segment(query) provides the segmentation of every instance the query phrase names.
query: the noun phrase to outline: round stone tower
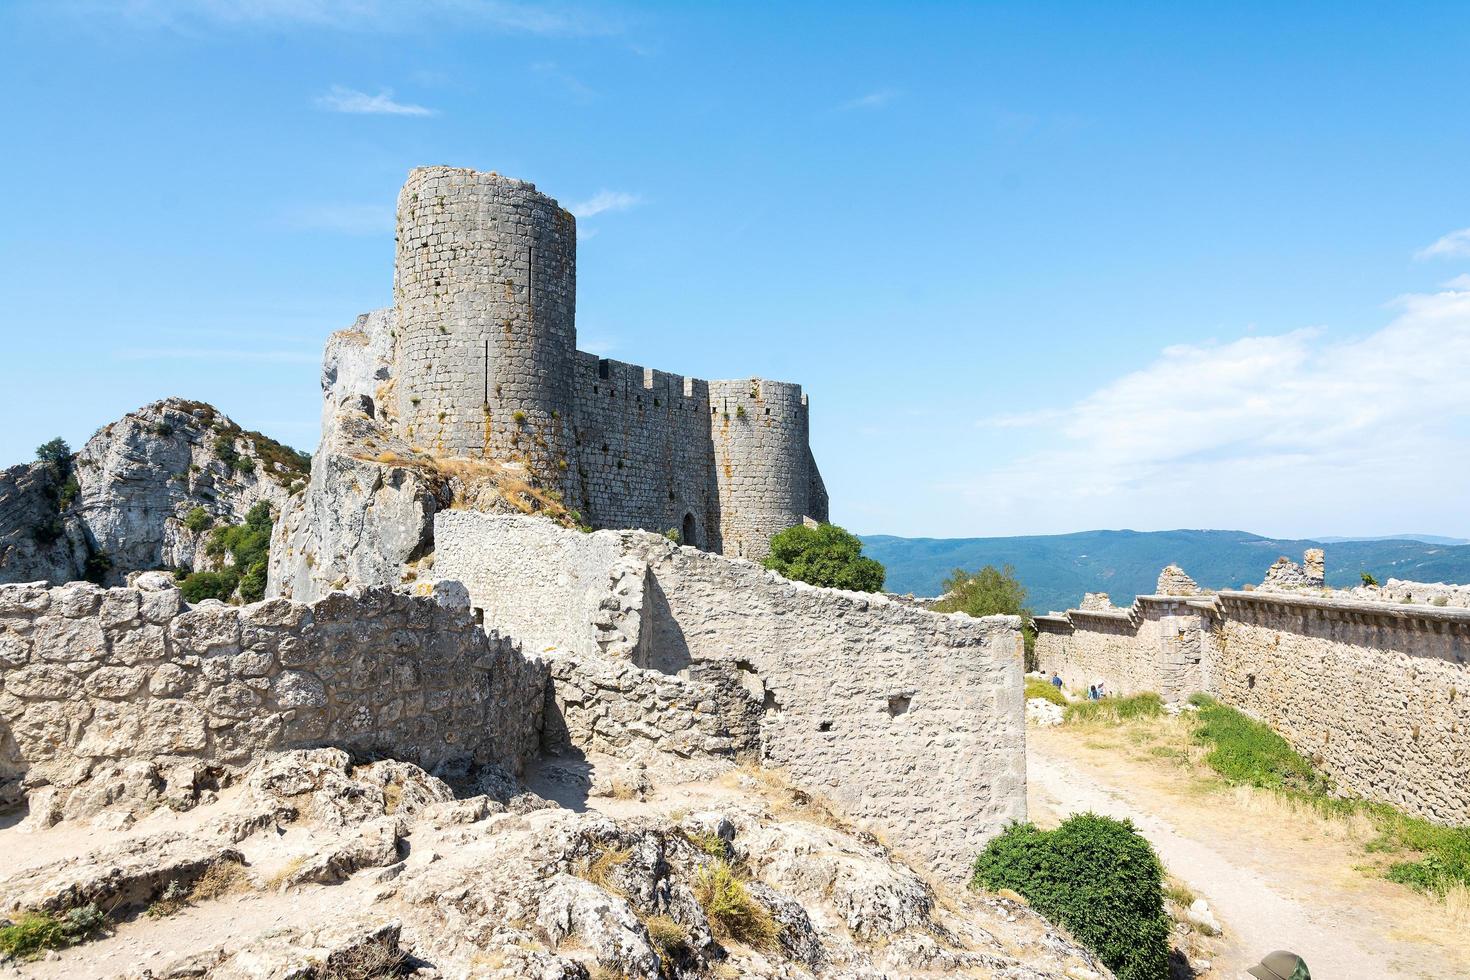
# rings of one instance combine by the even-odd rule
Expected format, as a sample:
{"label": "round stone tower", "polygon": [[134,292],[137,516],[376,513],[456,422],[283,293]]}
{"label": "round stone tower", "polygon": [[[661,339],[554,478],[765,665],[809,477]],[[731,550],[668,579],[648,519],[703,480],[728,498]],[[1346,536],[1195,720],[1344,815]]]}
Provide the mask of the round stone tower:
{"label": "round stone tower", "polygon": [[727,555],[758,559],[768,554],[770,536],[810,517],[825,521],[827,513],[813,513],[814,469],[808,449],[808,405],[800,385],[759,379],[709,382],[712,435],[719,502],[721,552]]}
{"label": "round stone tower", "polygon": [[398,322],[394,375],[401,429],[409,442],[442,455],[482,457],[525,462],[534,472],[551,479],[567,469],[566,442],[575,346],[575,221],[572,215],[527,182],[461,168],[429,167],[413,169],[398,198],[395,294]]}

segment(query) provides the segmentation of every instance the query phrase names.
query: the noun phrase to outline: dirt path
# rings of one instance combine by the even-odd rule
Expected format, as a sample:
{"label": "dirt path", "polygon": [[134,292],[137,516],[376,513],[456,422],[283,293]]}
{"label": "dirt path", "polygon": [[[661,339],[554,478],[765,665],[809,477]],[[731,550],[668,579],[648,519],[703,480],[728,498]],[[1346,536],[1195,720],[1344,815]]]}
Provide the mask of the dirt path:
{"label": "dirt path", "polygon": [[[1208,901],[1226,929],[1226,941],[1209,976],[1232,979],[1267,951],[1286,947],[1304,956],[1316,980],[1350,978],[1424,978],[1468,975],[1464,951],[1438,945],[1433,938],[1403,927],[1403,920],[1426,900],[1352,870],[1352,855],[1340,842],[1308,839],[1302,828],[1234,813],[1228,802],[1170,790],[1165,774],[1144,763],[1129,762],[1126,752],[1102,748],[1082,737],[1057,730],[1029,732],[1028,766],[1033,817],[1042,823],[1084,810],[1131,820],[1156,848],[1171,873]],[[1386,910],[1385,903],[1396,901],[1405,906]]]}

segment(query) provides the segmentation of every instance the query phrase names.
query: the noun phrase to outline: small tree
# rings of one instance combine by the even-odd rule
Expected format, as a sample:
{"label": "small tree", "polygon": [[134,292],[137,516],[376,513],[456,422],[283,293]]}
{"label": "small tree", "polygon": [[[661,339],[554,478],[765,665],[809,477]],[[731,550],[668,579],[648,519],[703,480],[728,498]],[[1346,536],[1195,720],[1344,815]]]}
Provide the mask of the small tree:
{"label": "small tree", "polygon": [[57,437],[39,446],[36,451],[38,461],[48,464],[62,478],[70,471],[72,452],[68,444],[64,439]]}
{"label": "small tree", "polygon": [[1008,564],[1000,568],[988,565],[973,574],[957,568],[944,580],[945,597],[932,606],[936,612],[961,612],[977,617],[1001,614],[1021,616],[1027,671],[1036,669],[1034,649],[1035,631],[1031,611],[1027,605],[1028,591],[1019,581],[1012,566]]}
{"label": "small tree", "polygon": [[861,555],[862,544],[856,536],[836,525],[824,524],[814,527],[798,524],[771,537],[769,555],[761,562],[764,566],[788,578],[818,586],[868,592],[881,591],[886,574],[884,566],[876,560]]}
{"label": "small tree", "polygon": [[1367,586],[1378,586],[1380,583],[1373,574],[1367,571],[1361,571],[1360,574],[1362,585]]}

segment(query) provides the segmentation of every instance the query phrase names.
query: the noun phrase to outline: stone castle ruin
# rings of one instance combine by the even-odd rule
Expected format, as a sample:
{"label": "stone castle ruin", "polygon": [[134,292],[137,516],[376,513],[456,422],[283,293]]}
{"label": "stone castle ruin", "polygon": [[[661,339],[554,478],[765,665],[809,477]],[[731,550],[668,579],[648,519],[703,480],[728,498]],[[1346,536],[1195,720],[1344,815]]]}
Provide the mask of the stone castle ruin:
{"label": "stone castle ruin", "polygon": [[598,357],[576,350],[576,229],[574,216],[528,182],[463,169],[436,167],[412,170],[398,199],[395,296],[384,353],[393,386],[386,400],[395,434],[435,455],[520,463],[593,527],[675,530],[686,544],[725,554],[760,558],[772,533],[806,520],[826,520],[827,495],[808,444],[808,402],[799,385],[764,380],[704,381]]}
{"label": "stone castle ruin", "polygon": [[[0,584],[0,808],[26,807],[26,832],[81,819],[112,832],[159,825],[158,813],[217,807],[156,847],[143,835],[120,857],[65,866],[78,885],[52,895],[55,868],[0,875],[5,894],[61,911],[79,893],[138,907],[218,862],[271,861],[283,828],[309,827],[311,842],[283,888],[340,882],[366,869],[385,868],[365,902],[403,887],[416,947],[468,963],[488,948],[521,964],[486,976],[587,976],[567,955],[641,978],[701,976],[729,952],[715,942],[690,889],[717,856],[749,869],[751,893],[779,920],[782,940],[740,975],[922,975],[1029,960],[1054,966],[1013,976],[1098,975],[1097,962],[1026,909],[963,896],[957,922],[924,875],[963,883],[983,843],[1026,813],[1023,650],[1019,617],[935,613],[898,599],[793,583],[755,563],[776,531],[827,516],[827,496],[808,445],[808,402],[798,386],[759,379],[701,382],[576,351],[574,218],[528,183],[466,169],[415,169],[399,197],[395,304],[331,336],[324,352],[322,438],[308,473],[280,473],[265,600],[242,606],[186,601],[169,574],[121,569],[107,582]],[[161,525],[193,509],[204,478],[228,480],[232,447],[254,444],[187,405],[159,404],[174,422],[149,417],[127,428],[126,459],[150,461],[164,440],[199,473],[136,510]],[[694,787],[723,812],[617,821],[584,805],[590,795],[625,801],[659,793],[661,785]],[[644,918],[672,915],[692,944],[683,961],[655,953]],[[607,889],[584,876],[599,852],[637,854]],[[789,829],[779,821],[792,811],[829,815]],[[223,520],[256,498],[218,503]],[[482,895],[478,912],[443,896]]]}
{"label": "stone castle ruin", "polygon": [[1177,565],[1164,569],[1154,594],[1137,596],[1129,608],[1083,601],[1081,608],[1036,617],[1038,665],[1078,690],[1100,681],[1114,694],[1156,692],[1173,702],[1203,691],[1269,725],[1349,791],[1442,823],[1470,824],[1470,757],[1464,739],[1470,720],[1470,588],[1390,580],[1386,585],[1337,590],[1324,587],[1324,557],[1321,549],[1309,549],[1301,564],[1278,558],[1258,587],[1214,592],[1201,589]]}

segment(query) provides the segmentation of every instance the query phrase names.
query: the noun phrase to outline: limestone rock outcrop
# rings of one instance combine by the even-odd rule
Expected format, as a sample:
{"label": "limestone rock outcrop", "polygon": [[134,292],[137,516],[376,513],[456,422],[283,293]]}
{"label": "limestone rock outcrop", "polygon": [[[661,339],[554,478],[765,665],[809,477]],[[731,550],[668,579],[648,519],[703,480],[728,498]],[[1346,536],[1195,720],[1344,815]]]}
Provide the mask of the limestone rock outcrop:
{"label": "limestone rock outcrop", "polygon": [[[0,582],[49,581],[59,583],[86,577],[107,585],[121,584],[130,572],[164,568],[194,568],[202,560],[201,547],[212,525],[241,522],[251,507],[263,500],[279,513],[294,490],[305,488],[307,458],[258,433],[248,432],[208,404],[169,397],[141,408],[100,429],[68,463],[75,486],[61,486],[65,477],[43,463],[13,467],[0,476]],[[203,519],[187,520],[197,507]]]}

